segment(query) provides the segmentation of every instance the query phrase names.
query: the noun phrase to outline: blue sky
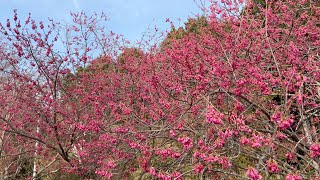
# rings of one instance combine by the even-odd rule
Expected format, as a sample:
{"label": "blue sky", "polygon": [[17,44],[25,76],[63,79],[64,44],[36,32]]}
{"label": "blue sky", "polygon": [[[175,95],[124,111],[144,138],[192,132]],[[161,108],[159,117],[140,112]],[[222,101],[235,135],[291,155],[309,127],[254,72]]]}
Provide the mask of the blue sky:
{"label": "blue sky", "polygon": [[[174,22],[176,26],[182,25],[189,17],[194,17],[195,14],[201,14],[201,10],[193,0],[0,0],[0,21],[4,22],[9,18],[13,18],[13,9],[17,9],[19,17],[24,20],[30,11],[34,19],[39,20],[46,21],[48,17],[58,20],[63,20],[70,21],[69,11],[76,12],[82,10],[87,13],[100,12],[104,12],[111,18],[108,25],[110,29],[118,34],[122,34],[131,41],[139,40],[141,38],[141,34],[146,31],[149,26],[152,27],[157,26],[161,31],[169,29],[170,25],[165,22],[167,17]],[[181,19],[180,23],[177,19]]]}

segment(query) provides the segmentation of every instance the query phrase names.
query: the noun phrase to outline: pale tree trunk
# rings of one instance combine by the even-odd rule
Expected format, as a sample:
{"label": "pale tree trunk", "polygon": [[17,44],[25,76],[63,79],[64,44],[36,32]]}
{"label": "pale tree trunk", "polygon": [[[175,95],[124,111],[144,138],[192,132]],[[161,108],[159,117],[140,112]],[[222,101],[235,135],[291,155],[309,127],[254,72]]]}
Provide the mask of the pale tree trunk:
{"label": "pale tree trunk", "polygon": [[[5,142],[3,142],[5,134],[5,131],[3,131],[1,136],[0,143],[0,147],[1,145],[0,150],[0,158],[4,155],[3,152],[3,143]],[[6,172],[6,168],[2,168],[4,169],[0,172],[0,180],[6,179],[5,178]],[[1,163],[1,167],[3,165],[4,167],[4,164]]]}
{"label": "pale tree trunk", "polygon": [[[305,115],[305,112],[304,107],[302,102],[302,105],[299,106],[300,121],[302,121],[302,124],[305,135],[307,142],[308,146],[310,147],[314,142],[313,140],[310,126],[307,121],[309,121],[308,120]],[[316,173],[317,177],[318,176],[320,171],[319,165],[315,160],[311,159],[311,162],[314,169],[315,167]],[[302,94],[304,90],[303,87],[305,86],[301,86],[299,92],[301,94]]]}
{"label": "pale tree trunk", "polygon": [[[34,156],[33,167],[32,180],[35,180],[37,175],[37,159],[38,149],[39,143],[40,142],[36,141],[35,146],[35,151]],[[38,135],[40,133],[40,129],[38,125],[36,131]]]}
{"label": "pale tree trunk", "polygon": [[[5,133],[7,132],[3,131],[2,132],[0,142],[0,158],[4,157],[5,155],[4,148],[3,150],[4,145],[5,141],[4,143]],[[3,162],[3,171],[1,171],[0,178],[1,180],[3,179],[7,179],[8,173],[8,169],[6,165],[6,162]],[[5,116],[6,121],[8,118],[9,120],[9,116],[7,113]]]}

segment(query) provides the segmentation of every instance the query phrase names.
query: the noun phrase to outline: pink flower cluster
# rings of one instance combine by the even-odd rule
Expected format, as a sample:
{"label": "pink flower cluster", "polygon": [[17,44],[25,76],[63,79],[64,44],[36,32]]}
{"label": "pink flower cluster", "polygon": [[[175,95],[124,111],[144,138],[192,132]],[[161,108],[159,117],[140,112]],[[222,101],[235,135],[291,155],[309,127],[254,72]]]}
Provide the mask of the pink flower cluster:
{"label": "pink flower cluster", "polygon": [[248,145],[254,148],[258,148],[264,145],[270,145],[270,141],[262,136],[258,135],[257,135],[254,133],[251,138],[244,137],[246,136],[241,137],[240,142],[244,145]]}
{"label": "pink flower cluster", "polygon": [[256,169],[252,167],[249,167],[247,171],[246,170],[246,175],[247,175],[249,179],[254,180],[261,180],[262,178],[262,177]]}
{"label": "pink flower cluster", "polygon": [[200,163],[198,164],[196,164],[193,169],[195,174],[199,174],[203,172],[204,168],[204,166]]}
{"label": "pink flower cluster", "polygon": [[193,142],[191,138],[187,137],[180,137],[179,139],[178,137],[178,142],[180,142],[184,147],[184,149],[188,150],[193,146]]}
{"label": "pink flower cluster", "polygon": [[149,170],[150,175],[151,175],[158,178],[158,179],[163,180],[169,180],[173,179],[178,180],[182,180],[182,178],[181,173],[180,173],[176,171],[174,171],[171,175],[169,174],[165,174],[161,172],[157,172],[155,168],[154,167],[150,167]]}
{"label": "pink flower cluster", "polygon": [[173,151],[171,148],[166,149],[158,150],[155,152],[155,153],[160,156],[163,158],[161,159],[164,159],[168,157],[177,158],[179,158],[181,155],[181,153]]}
{"label": "pink flower cluster", "polygon": [[300,175],[292,174],[288,174],[285,179],[286,180],[302,180],[302,177]]}
{"label": "pink flower cluster", "polygon": [[207,110],[206,116],[205,114],[208,123],[211,123],[219,125],[219,124],[223,124],[223,121],[222,120],[224,116],[223,114],[217,111],[211,106],[209,106]]}
{"label": "pink flower cluster", "polygon": [[276,173],[280,171],[280,170],[276,161],[272,160],[269,160],[267,163],[267,165],[269,172],[274,173]]}
{"label": "pink flower cluster", "polygon": [[320,155],[320,144],[312,144],[310,147],[310,155],[312,158],[319,157]]}
{"label": "pink flower cluster", "polygon": [[294,157],[293,153],[289,152],[287,153],[285,154],[287,155],[285,155],[288,160],[291,161],[292,161]]}
{"label": "pink flower cluster", "polygon": [[205,162],[210,163],[217,163],[222,166],[223,169],[226,169],[232,166],[232,165],[229,159],[227,158],[229,157],[221,156],[217,156],[211,155],[207,156],[206,154],[198,152],[197,150],[193,155],[194,158],[199,159],[200,159]]}
{"label": "pink flower cluster", "polygon": [[272,121],[276,122],[281,130],[289,128],[293,124],[294,120],[295,119],[291,116],[287,117],[282,117],[281,113],[279,112],[275,112],[271,117],[271,121]]}
{"label": "pink flower cluster", "polygon": [[106,177],[107,179],[111,179],[112,177],[112,173],[109,172],[104,170],[96,170],[95,173],[100,176]]}
{"label": "pink flower cluster", "polygon": [[283,121],[278,122],[279,127],[281,130],[286,129],[288,129],[293,124],[294,120],[294,119],[290,117],[288,118],[281,120]]}

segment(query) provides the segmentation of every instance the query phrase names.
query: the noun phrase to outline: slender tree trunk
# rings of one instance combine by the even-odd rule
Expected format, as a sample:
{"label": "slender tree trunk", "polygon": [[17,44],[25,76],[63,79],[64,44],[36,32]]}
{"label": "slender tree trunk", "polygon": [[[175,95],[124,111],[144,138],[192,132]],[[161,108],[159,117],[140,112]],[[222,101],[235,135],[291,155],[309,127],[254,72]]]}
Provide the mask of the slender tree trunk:
{"label": "slender tree trunk", "polygon": [[[39,143],[40,142],[36,141],[35,146],[35,151],[34,156],[33,167],[32,180],[35,180],[37,175],[37,159],[38,149]],[[40,129],[38,125],[36,130],[37,134],[40,133]]]}
{"label": "slender tree trunk", "polygon": [[[302,104],[299,108],[300,117],[302,121],[303,128],[307,142],[308,146],[310,147],[314,142],[313,140],[310,126],[307,121],[309,120],[305,117],[305,112],[304,107]],[[315,161],[315,160],[311,159],[312,164],[316,171],[316,175],[318,176],[320,172],[319,164]],[[301,86],[300,91],[300,93],[303,93],[304,89],[302,88],[305,86]]]}

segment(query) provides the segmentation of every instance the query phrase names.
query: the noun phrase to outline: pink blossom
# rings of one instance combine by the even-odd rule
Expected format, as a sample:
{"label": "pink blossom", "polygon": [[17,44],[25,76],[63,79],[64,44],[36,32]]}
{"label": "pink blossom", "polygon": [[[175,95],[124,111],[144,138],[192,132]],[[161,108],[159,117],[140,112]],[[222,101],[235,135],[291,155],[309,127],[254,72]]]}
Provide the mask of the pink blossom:
{"label": "pink blossom", "polygon": [[249,178],[252,180],[261,180],[262,178],[262,177],[256,169],[252,167],[249,167],[247,171],[246,170],[246,174],[248,177]]}
{"label": "pink blossom", "polygon": [[208,123],[211,123],[219,125],[219,124],[223,124],[223,121],[222,120],[224,116],[223,114],[215,110],[213,107],[209,106],[206,114],[206,118]]}
{"label": "pink blossom", "polygon": [[281,119],[281,113],[279,112],[275,112],[271,117],[271,121],[275,122],[279,122]]}
{"label": "pink blossom", "polygon": [[174,178],[172,179],[179,180],[183,180],[182,176],[180,172],[175,171],[170,175]]}
{"label": "pink blossom", "polygon": [[197,174],[203,173],[202,172],[204,168],[204,166],[200,163],[196,165],[195,165],[194,169],[194,173]]}
{"label": "pink blossom", "polygon": [[299,94],[298,92],[297,99],[296,97],[297,103],[298,105],[302,105],[303,103],[303,97],[300,92]]}
{"label": "pink blossom", "polygon": [[247,137],[241,137],[240,142],[244,145],[248,145],[250,141]]}
{"label": "pink blossom", "polygon": [[177,152],[175,152],[171,154],[171,157],[174,158],[180,158],[181,157],[181,153]]}
{"label": "pink blossom", "polygon": [[150,167],[149,169],[149,173],[153,176],[156,176],[157,175],[156,171],[154,167]]}
{"label": "pink blossom", "polygon": [[279,172],[280,168],[279,170],[277,162],[273,160],[269,160],[267,163],[268,170],[273,173]]}
{"label": "pink blossom", "polygon": [[265,139],[261,136],[254,134],[253,135],[253,136],[250,141],[251,145],[251,147],[256,148],[261,147],[263,142],[264,142]]}
{"label": "pink blossom", "polygon": [[175,137],[176,135],[176,134],[174,130],[171,130],[169,131],[170,137]]}
{"label": "pink blossom", "polygon": [[294,121],[294,119],[292,118],[289,118],[282,120],[278,122],[279,127],[281,130],[286,129],[290,127],[291,127],[291,126]]}
{"label": "pink blossom", "polygon": [[111,179],[112,175],[113,174],[109,172],[104,170],[96,170],[95,173],[100,176],[106,177],[107,179]]}
{"label": "pink blossom", "polygon": [[113,161],[109,161],[107,164],[108,168],[115,168],[116,167],[116,163]]}
{"label": "pink blossom", "polygon": [[284,133],[278,132],[276,135],[277,138],[281,140],[282,139],[286,138],[286,135],[282,134]]}
{"label": "pink blossom", "polygon": [[191,138],[187,137],[182,137],[178,138],[178,141],[183,144],[184,148],[184,149],[188,150],[189,149],[193,146],[193,142]]}
{"label": "pink blossom", "polygon": [[221,164],[223,169],[226,169],[232,166],[232,165],[228,158],[227,157],[223,157],[219,159],[219,164]]}
{"label": "pink blossom", "polygon": [[287,159],[291,161],[292,159],[293,161],[293,154],[290,152],[289,152],[285,155]]}
{"label": "pink blossom", "polygon": [[159,155],[164,159],[168,157],[177,158],[178,158],[182,155],[180,153],[176,152],[175,152],[170,148],[166,149],[164,149],[156,151],[156,154]]}
{"label": "pink blossom", "polygon": [[212,163],[214,162],[218,162],[219,161],[219,157],[211,155],[210,155],[204,159],[206,161]]}
{"label": "pink blossom", "polygon": [[286,180],[302,180],[302,177],[300,175],[292,174],[288,174],[285,179]]}
{"label": "pink blossom", "polygon": [[315,144],[315,143],[311,145],[310,148],[310,155],[312,158],[319,157],[320,155],[320,144]]}
{"label": "pink blossom", "polygon": [[170,175],[162,174],[164,173],[158,173],[157,177],[161,180],[171,180],[171,179]]}

